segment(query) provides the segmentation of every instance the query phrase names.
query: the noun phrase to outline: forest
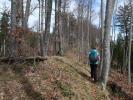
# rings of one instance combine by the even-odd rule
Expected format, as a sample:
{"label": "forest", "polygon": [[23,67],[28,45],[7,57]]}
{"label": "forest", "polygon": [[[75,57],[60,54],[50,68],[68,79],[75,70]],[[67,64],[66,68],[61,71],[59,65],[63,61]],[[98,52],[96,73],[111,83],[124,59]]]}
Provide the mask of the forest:
{"label": "forest", "polygon": [[[0,88],[0,100],[133,100],[133,41],[133,0],[1,0],[0,3]],[[97,49],[100,55],[98,67],[96,70],[98,78],[98,82],[96,83],[92,81],[91,76],[91,66],[88,55],[93,48]]]}

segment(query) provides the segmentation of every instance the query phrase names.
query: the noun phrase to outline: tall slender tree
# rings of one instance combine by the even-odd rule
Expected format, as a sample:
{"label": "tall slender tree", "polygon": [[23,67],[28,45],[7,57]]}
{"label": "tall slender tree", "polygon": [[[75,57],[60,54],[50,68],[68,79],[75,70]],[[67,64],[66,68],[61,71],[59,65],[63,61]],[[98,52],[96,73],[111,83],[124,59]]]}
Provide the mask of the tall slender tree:
{"label": "tall slender tree", "polygon": [[23,9],[23,0],[16,0],[16,9],[17,7],[16,12],[17,13],[16,18],[17,26],[22,27],[23,23],[23,12],[24,14]]}
{"label": "tall slender tree", "polygon": [[103,58],[104,56],[103,61],[103,66],[101,76],[101,80],[103,88],[104,91],[106,88],[107,83],[108,79],[108,77],[110,66],[110,39],[111,39],[110,35],[110,31],[112,16],[113,12],[115,3],[115,0],[107,0],[106,8],[105,19],[105,24],[104,39],[104,43]]}
{"label": "tall slender tree", "polygon": [[101,75],[103,64],[103,46],[104,32],[104,4],[103,0],[101,0],[101,63],[99,75],[100,77]]}
{"label": "tall slender tree", "polygon": [[43,31],[44,23],[44,0],[41,0],[39,1],[40,5],[40,14],[41,12],[40,17],[40,25],[41,23],[40,28],[40,33],[41,31],[40,36],[40,50],[41,56],[44,56],[44,49],[43,51],[44,47],[43,48],[44,44],[44,40],[43,42],[44,39],[43,37],[44,33]]}
{"label": "tall slender tree", "polygon": [[58,54],[62,56],[63,54],[63,44],[62,31],[62,16],[61,18],[62,14],[61,10],[62,0],[58,0],[58,33],[59,43],[58,47],[59,45],[58,49],[59,48]]}
{"label": "tall slender tree", "polygon": [[91,10],[92,4],[92,0],[88,0],[88,5],[87,10],[88,8],[87,12],[87,16],[88,24],[87,30],[88,28],[87,41],[87,50],[88,50],[90,46],[90,41],[89,43],[90,39],[90,26],[91,20],[90,22],[91,18]]}
{"label": "tall slender tree", "polygon": [[27,0],[25,12],[24,17],[24,21],[23,24],[24,22],[23,27],[25,30],[28,28],[28,21],[30,13],[30,10],[31,0]]}
{"label": "tall slender tree", "polygon": [[46,6],[45,11],[45,33],[43,34],[44,44],[44,55],[47,56],[48,52],[49,36],[50,34],[50,28],[51,20],[52,6],[52,0],[45,0],[45,8]]}
{"label": "tall slender tree", "polygon": [[16,54],[15,55],[16,51],[16,46],[15,41],[16,43],[15,39],[16,25],[16,16],[17,12],[16,11],[17,7],[16,4],[17,6],[17,1],[15,0],[11,0],[11,28],[10,35],[9,35],[11,39],[10,40],[10,47],[11,53],[10,51],[10,56],[15,56]]}
{"label": "tall slender tree", "polygon": [[131,14],[130,19],[130,28],[129,37],[129,41],[128,46],[129,44],[128,57],[128,82],[130,85],[131,81],[131,49],[132,41],[132,37],[133,29],[132,31],[133,25],[132,27],[133,19],[133,8],[132,4],[133,6],[132,0],[130,0],[130,4],[129,4],[131,8],[130,7],[131,12],[130,10]]}
{"label": "tall slender tree", "polygon": [[56,55],[58,51],[58,49],[57,44],[58,46],[57,40],[58,40],[57,36],[58,32],[57,34],[58,30],[57,27],[58,23],[57,25],[58,20],[57,22],[57,17],[58,11],[57,13],[58,9],[57,7],[58,5],[57,0],[55,0],[55,20],[54,33],[54,40],[55,38],[54,42],[55,40],[54,45],[54,54]]}

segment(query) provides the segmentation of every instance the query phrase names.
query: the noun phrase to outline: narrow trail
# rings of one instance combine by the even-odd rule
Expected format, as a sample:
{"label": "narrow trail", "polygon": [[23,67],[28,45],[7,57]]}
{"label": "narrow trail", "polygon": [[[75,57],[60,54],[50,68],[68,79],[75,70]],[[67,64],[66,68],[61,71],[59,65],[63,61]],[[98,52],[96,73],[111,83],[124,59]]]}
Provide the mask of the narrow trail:
{"label": "narrow trail", "polygon": [[[71,76],[72,80],[70,81],[73,82],[74,86],[73,84],[73,87],[78,90],[75,91],[80,92],[78,93],[82,95],[78,97],[80,97],[84,94],[81,93],[86,93],[86,95],[90,96],[92,100],[102,100],[106,99],[107,100],[109,99],[107,95],[106,93],[105,95],[105,93],[101,91],[101,89],[99,85],[94,83],[91,79],[90,76],[90,71],[89,67],[84,65],[84,64],[77,62],[72,61],[67,58],[63,57],[57,57],[53,58],[58,60],[56,61],[60,61],[60,62],[65,64],[68,65],[69,68],[68,69],[70,68],[70,70],[73,70],[76,75],[74,75]],[[74,84],[75,83],[80,83],[78,84]],[[76,78],[75,76],[76,76],[78,77]],[[84,100],[86,100],[85,98]]]}

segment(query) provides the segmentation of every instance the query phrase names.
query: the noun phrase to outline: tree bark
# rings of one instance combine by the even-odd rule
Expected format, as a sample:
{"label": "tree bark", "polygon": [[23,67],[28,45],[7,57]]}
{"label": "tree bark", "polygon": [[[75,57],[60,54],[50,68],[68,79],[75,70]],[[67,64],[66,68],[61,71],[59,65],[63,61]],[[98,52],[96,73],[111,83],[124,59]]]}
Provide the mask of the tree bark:
{"label": "tree bark", "polygon": [[103,61],[103,65],[101,77],[101,82],[103,86],[103,90],[107,89],[106,88],[107,83],[108,79],[109,70],[110,68],[110,31],[112,16],[115,3],[115,0],[107,0],[106,8],[105,23],[104,39],[104,43],[103,58],[104,56]]}
{"label": "tree bark", "polygon": [[23,27],[25,31],[28,27],[28,21],[30,13],[30,10],[31,0],[27,0],[25,12],[24,18],[24,22]]}
{"label": "tree bark", "polygon": [[56,22],[58,22],[58,18],[57,17],[58,13],[57,12],[58,10],[57,5],[58,7],[57,0],[55,0],[55,21],[54,34],[54,40],[55,38],[54,47],[54,54],[56,55],[58,51],[58,47],[56,46],[58,45],[57,41],[57,37],[58,33],[56,32],[58,32],[57,25],[58,27],[58,23]]}
{"label": "tree bark", "polygon": [[40,28],[40,33],[41,31],[40,36],[40,50],[41,56],[45,56],[44,55],[43,47],[44,49],[43,45],[44,47],[43,38],[43,33],[44,19],[44,0],[40,0],[39,2],[40,4],[40,8],[41,6],[40,11],[41,9],[40,14],[41,12],[40,17],[40,25],[41,23]]}
{"label": "tree bark", "polygon": [[128,42],[129,47],[128,56],[128,83],[131,84],[131,53],[132,39],[132,26],[133,16],[133,12],[132,8],[133,10],[132,3],[130,0],[131,9],[131,13],[130,26],[129,39],[129,44]]}
{"label": "tree bark", "polygon": [[44,42],[44,56],[47,56],[48,52],[49,36],[50,34],[50,28],[51,20],[52,6],[52,0],[45,0],[45,8],[46,6],[45,12],[46,10],[45,15],[46,13],[45,18],[45,33],[43,34]]}
{"label": "tree bark", "polygon": [[100,77],[101,75],[103,64],[103,47],[104,33],[104,4],[103,0],[101,0],[101,36],[102,34],[101,39],[101,63],[99,75]]}
{"label": "tree bark", "polygon": [[88,25],[87,30],[88,28],[87,41],[87,51],[90,47],[90,41],[89,43],[90,39],[90,23],[91,15],[91,11],[90,6],[91,8],[91,3],[89,2],[93,2],[89,0],[88,3],[88,8],[87,15]]}
{"label": "tree bark", "polygon": [[[90,0],[90,4],[89,7],[90,5],[89,9],[90,13],[89,22],[90,25],[92,22],[92,0]],[[92,42],[92,33],[90,33],[89,36],[89,43],[91,47],[93,47],[91,46],[95,43]]]}
{"label": "tree bark", "polygon": [[11,39],[10,40],[10,47],[11,53],[10,51],[10,56],[15,56],[16,50],[16,41],[15,37],[16,29],[16,17],[17,11],[16,13],[17,6],[16,8],[17,3],[16,0],[11,0],[11,31],[10,35],[9,35]]}
{"label": "tree bark", "polygon": [[16,0],[16,9],[17,7],[16,12],[16,21],[17,27],[22,27],[23,23],[23,12],[24,14],[23,9],[23,0]]}
{"label": "tree bark", "polygon": [[61,12],[61,8],[62,0],[58,0],[58,32],[59,36],[58,34],[59,38],[59,53],[58,51],[59,55],[63,56],[63,46],[62,33],[62,25]]}

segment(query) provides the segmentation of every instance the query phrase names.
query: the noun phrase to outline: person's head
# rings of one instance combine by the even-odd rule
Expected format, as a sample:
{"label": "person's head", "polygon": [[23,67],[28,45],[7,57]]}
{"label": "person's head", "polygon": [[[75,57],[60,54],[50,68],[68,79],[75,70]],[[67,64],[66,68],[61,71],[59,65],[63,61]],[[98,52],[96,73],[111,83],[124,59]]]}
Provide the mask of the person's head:
{"label": "person's head", "polygon": [[96,48],[93,44],[91,47],[92,49],[96,49]]}

